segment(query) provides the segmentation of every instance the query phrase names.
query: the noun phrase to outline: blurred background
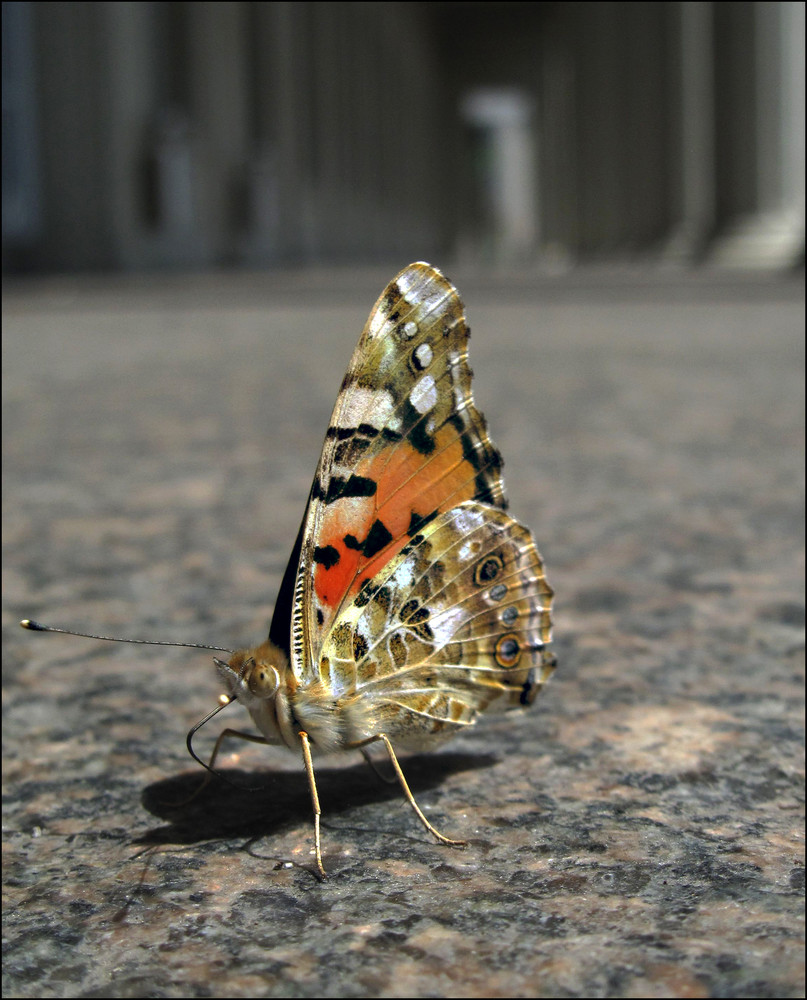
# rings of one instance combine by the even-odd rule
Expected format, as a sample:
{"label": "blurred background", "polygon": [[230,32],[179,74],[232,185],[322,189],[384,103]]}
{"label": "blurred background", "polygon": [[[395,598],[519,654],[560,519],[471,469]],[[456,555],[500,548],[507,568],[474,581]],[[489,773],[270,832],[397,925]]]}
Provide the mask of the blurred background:
{"label": "blurred background", "polygon": [[[3,3],[3,532],[4,996],[804,997],[804,837],[804,3],[770,2],[24,3]],[[258,796],[217,783],[173,819],[164,808],[199,787],[182,740],[221,692],[207,653],[34,637],[16,624],[24,616],[106,634],[244,645],[264,635],[346,363],[376,294],[411,259],[430,259],[458,281],[473,329],[474,394],[504,455],[513,514],[534,528],[555,592],[557,676],[526,718],[489,720],[440,755],[404,765],[420,804],[449,832],[472,839],[462,856],[433,844],[359,766],[319,770],[330,889],[310,880],[311,806],[300,762],[257,746],[223,764]]]}
{"label": "blurred background", "polygon": [[493,3],[3,2],[3,264],[5,272],[117,271],[401,261],[418,258],[563,270],[580,262],[642,259],[776,270],[804,261],[804,4],[788,2],[497,2]]}

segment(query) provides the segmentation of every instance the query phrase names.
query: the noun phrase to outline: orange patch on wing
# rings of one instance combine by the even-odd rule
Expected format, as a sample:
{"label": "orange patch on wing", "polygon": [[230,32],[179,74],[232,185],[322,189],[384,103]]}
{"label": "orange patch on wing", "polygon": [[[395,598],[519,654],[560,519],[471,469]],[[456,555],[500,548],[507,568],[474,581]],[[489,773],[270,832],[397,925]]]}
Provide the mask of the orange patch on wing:
{"label": "orange patch on wing", "polygon": [[323,515],[322,526],[318,536],[319,546],[333,548],[338,556],[331,566],[320,564],[316,566],[314,577],[315,590],[321,603],[335,611],[341,603],[345,595],[350,591],[359,571],[359,564],[364,558],[360,551],[347,545],[344,538],[350,534],[360,543],[364,541],[375,519],[376,511],[374,498],[347,497],[336,501],[326,507]]}
{"label": "orange patch on wing", "polygon": [[[448,510],[465,500],[474,498],[476,487],[474,466],[464,457],[462,443],[455,429],[445,424],[434,437],[435,449],[430,455],[424,456],[409,445],[398,448],[392,457],[383,454],[374,461],[371,473],[379,484],[376,500],[380,512],[401,504],[409,512],[416,509],[421,516],[436,510]],[[388,518],[382,514],[385,523]]]}
{"label": "orange patch on wing", "polygon": [[[377,491],[374,497],[346,497],[327,505],[318,536],[319,546],[331,546],[339,556],[330,566],[318,565],[315,572],[315,587],[318,598],[326,606],[336,611],[346,597],[353,598],[365,580],[374,577],[408,542],[413,515],[417,519],[448,510],[465,500],[472,499],[476,491],[476,468],[464,457],[462,443],[453,427],[445,425],[435,434],[435,451],[425,456],[406,442],[399,443],[392,452],[382,452],[370,461],[358,464],[356,473],[377,482]],[[361,551],[344,540],[351,536],[361,546],[379,520],[391,537],[390,541],[369,558]]]}

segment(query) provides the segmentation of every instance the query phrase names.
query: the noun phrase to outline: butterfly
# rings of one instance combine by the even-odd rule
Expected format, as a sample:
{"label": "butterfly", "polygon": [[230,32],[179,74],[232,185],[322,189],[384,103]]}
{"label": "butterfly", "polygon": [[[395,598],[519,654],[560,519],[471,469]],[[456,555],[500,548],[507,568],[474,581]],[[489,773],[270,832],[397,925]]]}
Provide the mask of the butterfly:
{"label": "butterfly", "polygon": [[[223,739],[228,736],[300,750],[307,774],[314,813],[314,847],[318,874],[323,877],[319,802],[312,753],[365,749],[373,743],[382,743],[407,800],[427,830],[444,844],[463,845],[439,832],[426,818],[409,788],[394,749],[427,750],[474,724],[483,711],[528,707],[556,666],[550,649],[552,592],[530,531],[507,514],[501,456],[488,435],[485,419],[474,405],[467,351],[469,332],[458,291],[438,269],[420,261],[403,269],[385,288],[371,312],[339,391],[302,522],[280,587],[267,640],[253,648],[235,651],[228,660],[213,659],[227,692],[224,705],[236,700],[245,706],[261,736],[228,729],[218,737],[207,769],[211,771]],[[35,631],[67,632],[26,619],[20,624]],[[190,731],[188,746],[195,731],[221,709],[221,705]],[[217,650],[222,647],[172,642],[155,644],[193,646]]]}
{"label": "butterfly", "polygon": [[458,291],[438,269],[420,261],[403,269],[385,288],[371,312],[339,391],[301,525],[279,592],[267,641],[215,663],[230,697],[243,703],[266,744],[282,744],[302,751],[314,807],[316,864],[322,877],[320,810],[311,751],[361,750],[382,742],[406,797],[424,826],[442,842],[460,845],[437,831],[418,808],[393,749],[427,750],[474,724],[484,710],[528,707],[556,665],[550,646],[552,593],[530,531],[507,514],[501,456],[488,435],[485,419],[474,405],[467,354],[469,331]]}

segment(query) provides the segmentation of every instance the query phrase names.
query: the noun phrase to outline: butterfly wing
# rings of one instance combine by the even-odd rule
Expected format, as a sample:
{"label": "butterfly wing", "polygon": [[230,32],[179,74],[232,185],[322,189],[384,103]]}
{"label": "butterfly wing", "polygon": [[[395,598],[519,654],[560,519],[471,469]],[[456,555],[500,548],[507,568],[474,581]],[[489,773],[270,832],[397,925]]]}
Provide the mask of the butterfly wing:
{"label": "butterfly wing", "polygon": [[[474,407],[467,353],[468,330],[459,293],[437,268],[416,262],[401,271],[380,296],[361,335],[337,399],[304,518],[293,592],[286,584],[286,611],[272,631],[274,640],[282,632],[291,603],[290,666],[300,684],[317,683],[321,648],[338,615],[356,597],[364,583],[374,577],[433,519],[470,499],[504,510],[505,506],[501,456],[488,436],[485,419]],[[291,583],[291,565],[285,581]]]}
{"label": "butterfly wing", "polygon": [[374,579],[365,583],[325,640],[320,663],[322,687],[334,695],[342,745],[354,743],[382,732],[401,745],[414,750],[469,725],[485,710],[528,706],[554,668],[554,658],[549,651],[552,591],[544,577],[543,565],[529,531],[502,511],[470,500],[439,516],[422,529]]}

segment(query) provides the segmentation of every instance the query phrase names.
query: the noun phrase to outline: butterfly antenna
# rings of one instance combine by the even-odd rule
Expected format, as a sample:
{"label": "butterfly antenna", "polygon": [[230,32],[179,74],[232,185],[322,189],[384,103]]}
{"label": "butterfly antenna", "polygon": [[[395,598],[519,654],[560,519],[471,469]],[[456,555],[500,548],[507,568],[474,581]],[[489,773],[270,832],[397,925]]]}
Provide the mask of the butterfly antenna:
{"label": "butterfly antenna", "polygon": [[190,648],[196,648],[224,652],[232,654],[234,651],[230,649],[213,645],[197,643],[191,643],[112,637],[80,632],[46,625],[33,620],[24,619],[19,623],[23,628],[34,631],[59,633],[107,641],[121,642]]}

